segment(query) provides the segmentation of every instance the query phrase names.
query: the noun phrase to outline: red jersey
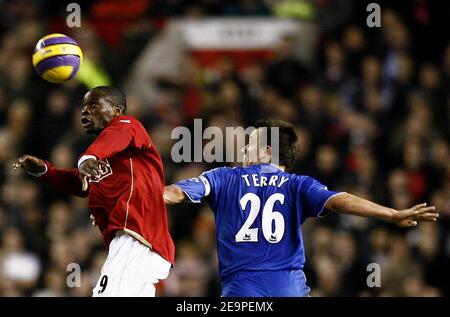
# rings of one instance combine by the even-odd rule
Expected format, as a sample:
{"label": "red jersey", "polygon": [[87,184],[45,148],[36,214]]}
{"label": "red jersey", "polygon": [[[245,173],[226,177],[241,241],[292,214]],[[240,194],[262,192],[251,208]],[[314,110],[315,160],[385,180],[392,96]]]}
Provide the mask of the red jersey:
{"label": "red jersey", "polygon": [[118,230],[123,230],[154,250],[173,265],[175,248],[169,232],[166,209],[163,197],[164,183],[164,173],[161,159],[146,130],[136,118],[129,116],[121,116],[113,119],[84,153],[79,162],[88,157],[93,157],[107,162],[110,165],[102,170],[101,176],[89,180],[89,190],[83,193],[78,169],[66,170],[55,168],[47,161],[47,171],[41,178],[61,190],[82,197],[89,196],[89,208],[103,236],[107,248]]}

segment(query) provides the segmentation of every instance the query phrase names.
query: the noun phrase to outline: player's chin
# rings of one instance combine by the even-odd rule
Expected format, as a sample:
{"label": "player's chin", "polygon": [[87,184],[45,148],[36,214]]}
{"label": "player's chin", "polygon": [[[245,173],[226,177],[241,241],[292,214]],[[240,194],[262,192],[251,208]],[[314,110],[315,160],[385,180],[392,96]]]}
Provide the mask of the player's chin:
{"label": "player's chin", "polygon": [[97,129],[92,128],[94,127],[88,126],[84,126],[83,128],[85,132],[85,133],[90,134],[96,134],[98,133]]}

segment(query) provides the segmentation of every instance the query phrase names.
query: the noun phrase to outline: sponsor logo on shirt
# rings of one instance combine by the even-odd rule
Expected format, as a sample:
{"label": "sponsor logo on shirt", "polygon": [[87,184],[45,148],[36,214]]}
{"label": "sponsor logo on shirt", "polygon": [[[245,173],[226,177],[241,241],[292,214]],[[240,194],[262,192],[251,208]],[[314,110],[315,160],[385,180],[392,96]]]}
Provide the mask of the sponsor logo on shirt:
{"label": "sponsor logo on shirt", "polygon": [[112,169],[107,159],[104,160],[108,163],[107,164],[106,166],[102,166],[100,172],[101,175],[96,177],[91,177],[89,181],[89,182],[93,182],[95,183],[99,182],[105,178],[113,174]]}

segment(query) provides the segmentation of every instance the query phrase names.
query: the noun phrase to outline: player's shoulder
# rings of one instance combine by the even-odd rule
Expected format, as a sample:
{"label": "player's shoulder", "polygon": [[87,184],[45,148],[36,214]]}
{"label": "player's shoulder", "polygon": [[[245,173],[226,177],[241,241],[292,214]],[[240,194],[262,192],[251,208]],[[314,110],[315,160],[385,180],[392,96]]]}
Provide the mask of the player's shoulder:
{"label": "player's shoulder", "polygon": [[301,180],[302,181],[310,179],[312,179],[312,177],[307,175],[301,174],[292,173],[286,172],[291,175],[291,177],[297,180]]}
{"label": "player's shoulder", "polygon": [[122,130],[122,129],[127,130],[134,131],[135,133],[139,133],[144,135],[148,135],[147,131],[141,122],[136,118],[132,116],[119,116],[115,118],[114,118],[111,123],[111,127]]}
{"label": "player's shoulder", "polygon": [[234,168],[226,166],[221,166],[223,167],[218,167],[210,169],[204,172],[204,173],[213,174],[225,174],[232,173],[234,170]]}
{"label": "player's shoulder", "polygon": [[115,118],[114,118],[112,122],[112,124],[116,125],[127,126],[136,126],[136,125],[140,126],[142,125],[140,121],[136,118],[132,116],[119,116]]}
{"label": "player's shoulder", "polygon": [[207,170],[202,173],[200,178],[202,177],[206,177],[206,179],[210,182],[214,182],[215,184],[219,183],[223,183],[229,181],[233,178],[231,174],[232,172],[233,174],[233,169],[229,167],[223,166],[225,167],[218,167]]}
{"label": "player's shoulder", "polygon": [[254,165],[244,166],[227,167],[229,168],[228,172],[231,173],[238,175],[244,174],[259,173],[263,172],[262,168],[261,170],[261,165],[257,164]]}
{"label": "player's shoulder", "polygon": [[286,175],[287,173],[292,181],[293,179],[293,183],[298,186],[306,185],[307,186],[315,182],[316,180],[312,177],[308,175],[307,175],[292,173],[285,172]]}

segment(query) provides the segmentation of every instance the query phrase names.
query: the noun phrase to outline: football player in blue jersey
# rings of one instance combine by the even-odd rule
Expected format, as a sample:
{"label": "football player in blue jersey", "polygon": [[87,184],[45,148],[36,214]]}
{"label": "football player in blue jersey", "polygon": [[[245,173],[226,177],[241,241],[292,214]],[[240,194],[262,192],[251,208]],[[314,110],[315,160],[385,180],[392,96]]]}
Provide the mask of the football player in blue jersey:
{"label": "football player in blue jersey", "polygon": [[[281,120],[260,120],[256,125],[249,138],[244,154],[243,167],[222,167],[207,171],[197,178],[183,180],[165,188],[164,197],[166,204],[175,204],[187,200],[198,204],[202,198],[206,198],[215,216],[219,270],[223,297],[279,297],[308,296],[310,292],[302,269],[305,263],[305,253],[301,229],[301,225],[307,218],[320,216],[327,210],[339,213],[376,218],[405,227],[417,226],[418,221],[436,221],[439,216],[434,206],[428,206],[424,203],[405,210],[397,210],[385,207],[348,193],[332,191],[318,181],[308,176],[293,174],[285,171],[292,167],[295,157],[296,134],[292,125]],[[279,161],[278,165],[271,163],[271,128],[278,128],[278,141]],[[267,140],[266,144],[261,144],[261,140]]]}

